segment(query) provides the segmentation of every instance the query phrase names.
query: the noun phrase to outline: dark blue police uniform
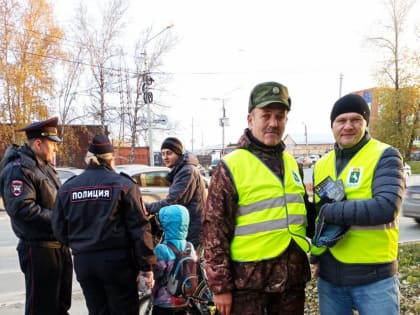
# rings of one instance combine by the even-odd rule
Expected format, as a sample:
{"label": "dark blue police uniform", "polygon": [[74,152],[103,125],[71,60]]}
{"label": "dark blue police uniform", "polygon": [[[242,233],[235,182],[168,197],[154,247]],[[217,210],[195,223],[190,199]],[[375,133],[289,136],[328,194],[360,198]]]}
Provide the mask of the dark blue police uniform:
{"label": "dark blue police uniform", "polygon": [[25,276],[26,294],[25,314],[56,315],[67,314],[71,304],[72,278],[73,267],[69,249],[57,240],[53,234],[50,219],[56,195],[61,183],[50,161],[46,161],[34,151],[33,140],[60,142],[61,140],[57,134],[57,126],[58,118],[54,117],[44,121],[34,123],[20,130],[25,132],[30,144],[26,144],[21,147],[14,145],[9,147],[1,163],[0,190],[7,212],[11,219],[12,228],[19,240],[17,248],[19,259],[20,267]]}
{"label": "dark blue police uniform", "polygon": [[58,239],[70,247],[74,256],[74,265],[77,278],[82,288],[90,315],[113,314],[138,315],[139,309],[139,299],[136,278],[140,271],[151,271],[156,259],[153,250],[151,227],[144,210],[139,187],[131,178],[117,173],[112,169],[113,147],[106,135],[96,135],[89,147],[88,154],[94,155],[94,162],[89,162],[87,169],[79,175],[68,180],[59,190],[52,218],[52,224],[54,232]]}

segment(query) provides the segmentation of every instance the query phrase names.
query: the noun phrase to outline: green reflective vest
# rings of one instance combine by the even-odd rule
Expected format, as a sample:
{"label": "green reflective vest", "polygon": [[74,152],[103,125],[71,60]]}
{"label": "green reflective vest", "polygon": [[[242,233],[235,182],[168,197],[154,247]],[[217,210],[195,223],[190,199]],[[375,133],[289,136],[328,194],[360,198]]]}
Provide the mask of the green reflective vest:
{"label": "green reflective vest", "polygon": [[[399,232],[397,218],[392,223],[373,226],[351,226],[349,230],[346,234],[336,245],[329,249],[333,256],[339,261],[345,263],[384,263],[393,261],[397,258],[398,242]],[[375,169],[378,161],[383,151],[390,146],[374,139],[371,139],[349,162],[338,177],[343,183],[347,200],[356,199],[372,199],[372,183]],[[335,151],[331,151],[324,157],[315,164],[314,173],[314,184],[315,186],[328,176],[336,181],[335,155]],[[313,244],[311,248],[311,253],[315,255],[321,255],[326,249],[326,247],[317,247]],[[316,204],[320,201],[318,196],[314,196]]]}
{"label": "green reflective vest", "polygon": [[232,260],[240,262],[258,261],[276,257],[286,250],[292,237],[305,252],[309,251],[309,244],[306,238],[306,209],[303,198],[305,190],[299,174],[298,166],[294,158],[284,151],[283,156],[285,170],[284,183],[263,163],[254,155],[245,149],[238,149],[223,158],[232,175],[234,184],[239,197],[236,218],[235,234],[230,246]]}

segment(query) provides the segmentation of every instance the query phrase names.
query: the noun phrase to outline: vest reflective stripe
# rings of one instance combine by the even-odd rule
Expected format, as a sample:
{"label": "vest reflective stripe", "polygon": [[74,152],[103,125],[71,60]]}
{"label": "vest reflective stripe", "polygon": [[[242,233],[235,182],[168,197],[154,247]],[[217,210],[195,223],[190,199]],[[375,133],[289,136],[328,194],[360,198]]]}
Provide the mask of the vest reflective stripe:
{"label": "vest reflective stripe", "polygon": [[235,261],[258,261],[275,257],[281,254],[288,246],[292,237],[297,243],[304,251],[309,251],[309,245],[306,239],[306,210],[303,199],[304,187],[299,175],[299,170],[295,159],[287,153],[283,153],[286,173],[283,185],[278,177],[263,163],[249,151],[242,149],[238,149],[227,155],[223,159],[230,171],[238,196],[238,210],[235,220],[236,224],[234,237],[231,243],[231,258]]}
{"label": "vest reflective stripe", "polygon": [[297,194],[290,194],[285,196],[285,198],[274,198],[267,200],[265,200],[248,205],[239,207],[239,211],[240,215],[245,215],[254,211],[266,208],[272,208],[281,206],[285,206],[286,203],[298,203],[303,202],[303,198],[301,195]]}
{"label": "vest reflective stripe", "polygon": [[385,224],[381,225],[369,226],[356,226],[358,225],[351,226],[351,229],[354,230],[380,230],[393,229],[398,228],[398,220],[393,220],[395,221]]}
{"label": "vest reflective stripe", "polygon": [[[339,261],[346,263],[384,263],[392,261],[397,258],[398,243],[398,222],[396,218],[393,222],[387,224],[372,226],[351,226],[349,230],[343,238],[333,247],[329,249],[333,256]],[[374,139],[371,139],[351,160],[338,177],[343,182],[347,200],[358,199],[368,199],[372,198],[372,184],[375,167],[383,151],[390,146]],[[322,159],[317,162],[315,166],[314,172],[315,186],[329,175],[336,181],[335,166],[335,152],[331,151]],[[327,248],[319,248],[313,245],[310,251],[316,255],[322,254]],[[319,197],[315,195],[315,201],[319,203]]]}
{"label": "vest reflective stripe", "polygon": [[295,215],[291,215],[286,219],[281,219],[253,224],[246,225],[244,226],[240,226],[235,229],[235,236],[246,235],[250,234],[255,233],[286,228],[290,224],[306,224],[306,220],[300,215],[299,216]]}

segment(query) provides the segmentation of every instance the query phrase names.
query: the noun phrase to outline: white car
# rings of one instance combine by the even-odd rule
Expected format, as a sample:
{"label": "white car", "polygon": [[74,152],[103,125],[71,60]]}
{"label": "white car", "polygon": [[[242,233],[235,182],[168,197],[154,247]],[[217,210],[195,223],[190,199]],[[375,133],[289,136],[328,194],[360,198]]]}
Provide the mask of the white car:
{"label": "white car", "polygon": [[132,177],[139,185],[142,193],[142,197],[145,202],[153,202],[158,201],[167,197],[169,190],[170,183],[166,179],[166,177],[170,171],[170,169],[166,167],[162,166],[152,166],[140,164],[125,164],[123,165],[116,165],[115,169],[118,173],[122,172]]}
{"label": "white car", "polygon": [[[78,175],[84,171],[84,169],[82,169],[71,167],[59,167],[55,168],[57,172],[62,184],[63,184],[70,178],[76,175]],[[3,200],[0,196],[0,210],[5,210]]]}
{"label": "white car", "polygon": [[81,169],[72,167],[58,167],[56,168],[55,168],[57,172],[62,184],[63,184],[70,178],[76,175],[77,175],[81,174],[84,170],[85,169]]}

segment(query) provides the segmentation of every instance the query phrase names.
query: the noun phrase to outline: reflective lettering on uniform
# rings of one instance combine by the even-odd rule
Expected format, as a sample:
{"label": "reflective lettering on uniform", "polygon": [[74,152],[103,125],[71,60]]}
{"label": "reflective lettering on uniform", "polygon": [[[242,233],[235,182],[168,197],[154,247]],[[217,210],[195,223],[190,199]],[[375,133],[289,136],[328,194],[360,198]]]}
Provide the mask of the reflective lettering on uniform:
{"label": "reflective lettering on uniform", "polygon": [[95,200],[111,200],[112,190],[112,188],[99,188],[93,187],[89,188],[85,188],[71,192],[71,202],[77,202]]}

